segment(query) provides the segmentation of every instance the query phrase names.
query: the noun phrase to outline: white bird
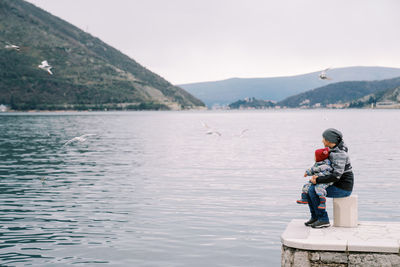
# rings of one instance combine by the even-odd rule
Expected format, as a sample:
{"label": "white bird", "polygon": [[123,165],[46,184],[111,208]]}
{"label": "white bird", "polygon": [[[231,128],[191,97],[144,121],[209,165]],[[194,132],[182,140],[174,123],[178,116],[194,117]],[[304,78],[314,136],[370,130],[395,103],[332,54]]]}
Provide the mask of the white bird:
{"label": "white bird", "polygon": [[202,122],[202,124],[207,130],[206,134],[210,135],[214,134],[218,134],[216,135],[220,136],[222,135],[220,132],[212,130],[206,123]]}
{"label": "white bird", "polygon": [[332,79],[326,76],[326,72],[331,68],[328,68],[324,70],[319,74],[319,78],[322,80],[332,80]]}
{"label": "white bird", "polygon": [[241,134],[239,136],[240,138],[244,136],[244,133],[248,131],[250,129],[245,129],[243,130],[242,130]]}
{"label": "white bird", "polygon": [[83,142],[87,140],[85,139],[89,136],[93,136],[97,134],[84,134],[84,135],[72,138],[72,139],[66,142],[63,146],[63,147],[68,145],[74,142]]}
{"label": "white bird", "polygon": [[18,51],[20,51],[20,47],[16,45],[11,44],[7,42],[7,45],[5,45],[5,49],[12,49]]}
{"label": "white bird", "polygon": [[50,75],[54,75],[53,74],[50,69],[53,67],[49,65],[47,61],[48,60],[45,60],[40,63],[42,64],[37,66],[42,69],[47,71]]}

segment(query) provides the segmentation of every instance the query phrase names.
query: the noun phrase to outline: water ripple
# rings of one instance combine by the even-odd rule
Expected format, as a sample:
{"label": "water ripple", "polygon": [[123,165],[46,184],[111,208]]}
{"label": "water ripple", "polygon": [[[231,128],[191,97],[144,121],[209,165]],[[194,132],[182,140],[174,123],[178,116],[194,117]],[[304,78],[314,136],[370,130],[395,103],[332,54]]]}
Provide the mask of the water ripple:
{"label": "water ripple", "polygon": [[[400,221],[400,216],[392,213],[400,204],[397,197],[400,156],[398,141],[394,138],[400,131],[399,111],[346,111],[183,112],[145,112],[0,114],[0,260],[0,265],[28,265],[51,266],[108,264],[116,266],[278,266],[280,262],[280,236],[288,221],[294,218],[307,218],[307,208],[295,204],[304,180],[302,176],[305,168],[312,164],[314,150],[321,147],[320,136],[323,129],[334,126],[342,130],[349,145],[356,177],[356,191],[360,198],[359,215],[362,220],[384,220]],[[63,146],[66,141],[86,133],[96,134],[84,142]],[[202,121],[223,133],[221,137],[205,134]],[[238,134],[244,129],[250,129],[242,138]]]}

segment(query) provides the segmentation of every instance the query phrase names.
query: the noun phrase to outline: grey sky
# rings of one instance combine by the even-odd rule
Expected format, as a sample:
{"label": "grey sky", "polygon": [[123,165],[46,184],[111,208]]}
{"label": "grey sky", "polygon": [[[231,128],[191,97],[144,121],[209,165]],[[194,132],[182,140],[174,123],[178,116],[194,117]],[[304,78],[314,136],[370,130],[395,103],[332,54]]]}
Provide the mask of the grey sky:
{"label": "grey sky", "polygon": [[36,5],[92,34],[125,53],[146,67],[162,76],[174,84],[225,79],[233,77],[268,77],[300,74],[319,70],[329,67],[362,66],[377,66],[400,67],[400,0],[237,0],[83,0],[79,1],[63,0],[28,0]]}

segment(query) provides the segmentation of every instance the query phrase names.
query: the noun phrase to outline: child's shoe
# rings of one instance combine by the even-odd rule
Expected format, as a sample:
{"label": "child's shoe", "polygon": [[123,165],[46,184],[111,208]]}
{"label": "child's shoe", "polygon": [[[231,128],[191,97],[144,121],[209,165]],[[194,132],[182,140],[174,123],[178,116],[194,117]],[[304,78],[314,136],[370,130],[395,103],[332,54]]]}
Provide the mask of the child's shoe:
{"label": "child's shoe", "polygon": [[322,196],[318,197],[320,198],[320,203],[318,207],[318,209],[326,209],[326,198]]}
{"label": "child's shoe", "polygon": [[308,202],[307,195],[304,193],[301,194],[301,199],[296,201],[298,204],[308,204]]}

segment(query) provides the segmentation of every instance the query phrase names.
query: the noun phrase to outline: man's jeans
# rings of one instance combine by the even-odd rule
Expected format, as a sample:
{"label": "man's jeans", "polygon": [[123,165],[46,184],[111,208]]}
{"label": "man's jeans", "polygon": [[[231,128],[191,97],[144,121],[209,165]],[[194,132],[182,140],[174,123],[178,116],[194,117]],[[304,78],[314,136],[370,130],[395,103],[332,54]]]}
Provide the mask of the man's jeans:
{"label": "man's jeans", "polygon": [[[318,209],[318,207],[320,203],[320,199],[315,190],[315,185],[310,186],[310,187],[307,195],[309,208],[311,213],[311,218],[313,219],[317,219],[324,222],[329,222],[329,218],[327,213],[325,209]],[[327,193],[327,197],[332,198],[339,198],[346,197],[351,195],[352,191],[350,191],[344,190],[333,185],[332,185],[327,188],[326,189]]]}

